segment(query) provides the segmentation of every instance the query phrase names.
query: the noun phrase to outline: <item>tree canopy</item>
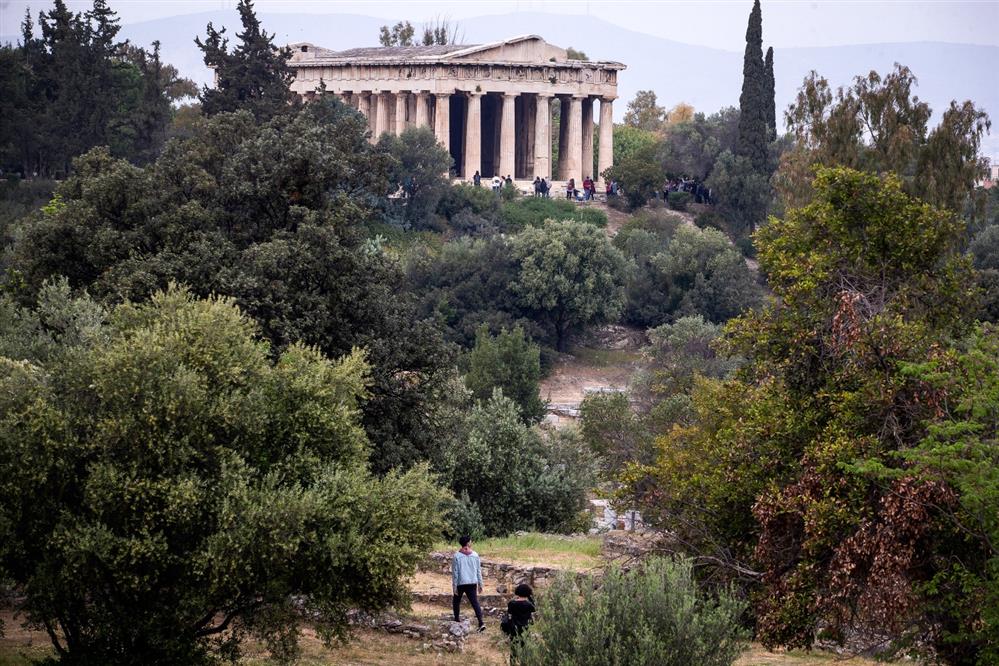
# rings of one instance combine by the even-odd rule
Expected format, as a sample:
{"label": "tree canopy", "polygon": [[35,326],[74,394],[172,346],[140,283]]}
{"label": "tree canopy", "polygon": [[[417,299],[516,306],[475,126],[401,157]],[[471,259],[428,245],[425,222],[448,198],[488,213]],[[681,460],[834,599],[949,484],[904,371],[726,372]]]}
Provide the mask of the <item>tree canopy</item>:
{"label": "tree canopy", "polygon": [[[777,299],[760,310],[748,312],[729,324],[724,350],[747,358],[735,381],[702,383],[694,389],[694,424],[661,435],[659,462],[646,470],[655,480],[648,509],[709,562],[722,563],[726,574],[759,584],[756,606],[757,634],[766,645],[811,646],[820,625],[831,638],[842,640],[855,628],[888,632],[899,639],[888,650],[926,639],[944,654],[947,643],[934,619],[932,581],[951,567],[949,551],[965,538],[952,531],[948,506],[963,490],[914,478],[895,457],[926,437],[925,420],[935,418],[938,404],[908,367],[937,357],[940,349],[968,333],[974,298],[969,264],[957,251],[963,228],[953,215],[909,197],[897,176],[879,177],[845,169],[823,169],[814,183],[816,199],[757,231],[760,264]],[[852,465],[873,460],[898,473],[883,481]]]}
{"label": "tree canopy", "polygon": [[249,110],[258,121],[265,121],[287,110],[298,99],[289,88],[294,75],[287,62],[291,55],[289,48],[280,49],[274,45],[274,34],[268,35],[261,27],[254,10],[252,0],[239,0],[238,8],[243,32],[237,33],[238,45],[230,52],[224,26],[220,31],[209,22],[204,41],[199,37],[194,40],[203,53],[205,65],[213,69],[215,74],[215,87],[204,86],[201,95],[202,110],[208,116],[240,110]]}
{"label": "tree canopy", "polygon": [[38,13],[41,37],[36,37],[31,13],[25,14],[20,44],[0,46],[0,117],[0,168],[26,176],[65,176],[69,171],[72,158],[95,146],[107,145],[113,154],[139,163],[151,160],[162,145],[172,115],[171,102],[196,93],[193,82],[179,77],[176,69],[160,60],[158,41],[148,50],[118,41],[118,19],[105,0],[94,0],[91,10],[73,14],[62,0],[55,0],[51,11]]}
{"label": "tree canopy", "polygon": [[92,300],[71,300],[67,282],[47,284],[36,311],[20,311],[6,300],[0,346],[0,566],[25,594],[22,611],[47,631],[60,659],[74,663],[215,663],[214,657],[234,658],[247,635],[263,640],[278,658],[294,657],[299,625],[305,614],[326,641],[345,635],[348,608],[380,609],[400,600],[400,584],[437,536],[444,497],[423,468],[375,479],[367,469],[369,446],[360,422],[360,406],[371,378],[363,353],[357,350],[333,362],[314,348],[294,343],[275,357],[268,344],[255,336],[258,327],[227,298],[200,299],[173,287],[143,304],[121,304],[107,312]]}
{"label": "tree canopy", "polygon": [[230,295],[255,320],[276,351],[298,341],[316,345],[333,358],[365,347],[372,367],[372,398],[364,404],[364,422],[377,453],[373,460],[379,472],[426,458],[442,434],[430,404],[451,371],[451,354],[432,323],[415,317],[407,295],[396,290],[401,277],[397,261],[368,240],[363,226],[385,202],[392,157],[367,141],[364,117],[329,97],[258,125],[249,113],[220,114],[201,123],[192,138],[171,143],[155,163],[140,169],[96,149],[77,160],[75,174],[60,185],[52,205],[20,224],[20,236],[11,251],[13,273],[24,280],[27,303],[47,278],[65,274],[74,289],[86,288],[103,303],[143,299],[177,280],[203,296],[218,293]]}
{"label": "tree canopy", "polygon": [[779,170],[775,177],[775,187],[787,206],[798,206],[808,202],[813,192],[810,186],[814,165],[843,166],[880,174],[895,173],[900,177],[907,192],[930,204],[957,212],[961,211],[981,172],[982,162],[978,154],[981,138],[991,125],[988,116],[970,101],[952,103],[943,113],[937,127],[930,129],[928,125],[932,110],[914,94],[917,78],[908,67],[897,64],[894,70],[884,75],[872,71],[866,76],[856,77],[852,86],[833,92],[826,80],[814,71],[806,77],[795,101],[787,108],[786,121],[797,141],[795,147],[782,156]]}

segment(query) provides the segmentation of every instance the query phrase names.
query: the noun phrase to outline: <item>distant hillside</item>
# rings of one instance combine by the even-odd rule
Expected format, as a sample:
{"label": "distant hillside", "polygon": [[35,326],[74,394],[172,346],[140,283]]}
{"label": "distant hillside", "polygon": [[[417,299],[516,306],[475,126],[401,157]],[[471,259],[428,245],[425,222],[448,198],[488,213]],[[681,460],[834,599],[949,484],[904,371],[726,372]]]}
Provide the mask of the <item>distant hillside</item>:
{"label": "distant hillside", "polygon": [[[731,51],[680,43],[621,28],[591,16],[521,13],[470,19],[460,22],[467,43],[480,43],[533,32],[556,44],[576,47],[593,58],[620,61],[628,66],[619,79],[619,100],[615,107],[615,117],[620,120],[629,101],[639,89],[652,89],[666,107],[683,100],[706,112],[738,104],[742,65],[742,35],[735,36]],[[908,65],[919,79],[918,95],[939,114],[953,100],[971,99],[997,120],[997,130],[987,139],[986,152],[999,158],[999,47],[936,43],[901,43],[834,47],[778,49],[775,54],[776,99],[778,111],[787,107],[805,75],[814,68],[835,86],[847,84],[856,76],[874,69],[885,73],[896,61]],[[207,22],[228,26],[234,40],[240,24],[235,9],[179,16],[123,26],[121,34],[141,46],[160,39],[164,59],[178,67],[185,75],[204,84],[211,79],[193,39],[204,33]],[[387,22],[383,19],[349,14],[301,14],[261,13],[260,18],[265,29],[276,33],[278,42],[308,41],[336,50],[377,44],[378,27]]]}

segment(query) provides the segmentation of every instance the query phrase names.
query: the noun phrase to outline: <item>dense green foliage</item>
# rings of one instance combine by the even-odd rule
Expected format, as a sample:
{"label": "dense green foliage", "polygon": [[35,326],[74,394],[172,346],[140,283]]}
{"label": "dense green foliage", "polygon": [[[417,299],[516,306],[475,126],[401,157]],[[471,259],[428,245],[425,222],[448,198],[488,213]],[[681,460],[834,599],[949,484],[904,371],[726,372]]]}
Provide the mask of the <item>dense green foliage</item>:
{"label": "dense green foliage", "polygon": [[758,636],[768,645],[810,646],[820,624],[828,638],[843,639],[853,627],[890,633],[899,640],[888,649],[908,646],[913,638],[929,641],[941,654],[952,654],[938,631],[959,618],[940,616],[929,608],[921,588],[950,566],[946,552],[957,546],[945,508],[955,489],[919,481],[904,473],[888,483],[843,469],[861,458],[901,470],[896,454],[921,442],[937,407],[907,367],[934,358],[954,337],[967,333],[973,302],[969,265],[956,251],[963,227],[953,216],[906,196],[899,180],[839,169],[818,172],[815,202],[771,223],[757,234],[760,263],[778,300],[761,310],[745,314],[729,326],[728,348],[748,359],[737,380],[694,388],[694,425],[663,433],[658,463],[634,476],[647,484],[646,472],[655,478],[648,510],[703,556],[722,566],[727,574],[759,583],[756,610]]}
{"label": "dense green foliage", "polygon": [[[581,435],[589,447],[600,457],[603,470],[609,477],[617,477],[630,466],[652,464],[656,456],[654,441],[657,433],[668,431],[675,426],[689,426],[696,417],[692,394],[699,379],[722,379],[728,377],[738,366],[740,360],[719,354],[716,349],[721,327],[706,321],[700,316],[691,316],[648,330],[650,344],[641,350],[645,368],[634,377],[626,393],[593,394],[586,397],[581,406]],[[636,476],[631,484],[639,486],[628,491],[644,491],[644,485]]]}
{"label": "dense green foliage", "polygon": [[999,660],[999,511],[999,396],[999,333],[994,326],[978,327],[969,338],[946,353],[925,362],[902,367],[919,382],[937,411],[928,421],[926,436],[913,446],[896,454],[904,469],[886,466],[875,459],[858,464],[857,470],[888,481],[912,479],[931,488],[943,486],[941,514],[934,517],[943,521],[949,542],[934,550],[934,576],[916,589],[926,600],[931,614],[947,619],[935,628],[934,640],[951,663],[992,664]]}
{"label": "dense green foliage", "polygon": [[666,173],[658,158],[658,142],[641,145],[623,158],[615,158],[615,163],[607,172],[606,177],[619,182],[623,186],[624,198],[630,210],[641,208],[659,191],[664,181]]}
{"label": "dense green foliage", "polygon": [[45,627],[62,662],[85,664],[210,663],[213,656],[236,658],[241,640],[250,635],[263,640],[277,657],[294,656],[299,624],[305,615],[326,640],[345,635],[349,608],[380,609],[400,600],[400,583],[435,540],[444,496],[423,468],[375,479],[367,469],[368,446],[358,410],[369,380],[364,354],[358,350],[334,362],[310,346],[290,345],[274,359],[267,343],[255,339],[256,326],[227,299],[197,300],[181,289],[156,294],[145,305],[120,304],[108,314],[92,300],[70,300],[66,281],[42,289],[37,313],[0,302],[0,513],[0,567],[25,595],[22,608],[30,621]]}
{"label": "dense green foliage", "polygon": [[406,284],[419,301],[419,311],[422,316],[435,318],[445,331],[448,338],[466,348],[473,347],[477,330],[485,323],[492,332],[520,327],[532,338],[550,344],[543,329],[522,309],[516,296],[510,289],[519,272],[518,265],[511,254],[510,240],[499,235],[481,239],[463,238],[447,243],[438,251],[425,247],[418,247],[407,257]]}
{"label": "dense green foliage", "polygon": [[367,349],[372,367],[371,399],[364,403],[364,423],[376,451],[372,462],[380,472],[424,458],[449,431],[433,410],[451,373],[451,355],[432,323],[415,318],[407,297],[397,289],[402,277],[395,260],[366,238],[360,223],[373,218],[386,193],[392,157],[367,142],[364,117],[328,97],[259,125],[249,113],[221,114],[201,123],[191,139],[171,143],[156,162],[141,170],[98,149],[76,160],[75,174],[59,185],[54,203],[22,223],[10,254],[15,276],[25,281],[24,302],[30,302],[45,279],[64,274],[74,289],[86,288],[103,303],[143,299],[172,281],[189,285],[198,295],[229,294],[257,322],[276,351],[298,340],[318,347],[331,358],[349,353],[355,346]]}
{"label": "dense green foliage", "polygon": [[[626,288],[627,297],[623,317],[625,321],[643,327],[653,327],[683,316],[700,314],[712,322],[723,322],[760,303],[763,291],[740,253],[722,232],[710,228],[702,230],[687,226],[651,226],[656,214],[647,214],[624,228],[614,239],[614,244],[633,262]],[[669,219],[669,215],[661,213],[657,216]]]}
{"label": "dense green foliage", "polygon": [[786,111],[787,124],[796,139],[795,147],[783,155],[774,183],[785,206],[802,206],[811,200],[814,165],[843,166],[880,174],[891,172],[900,177],[907,192],[932,205],[957,212],[963,209],[981,172],[982,164],[978,154],[981,138],[991,125],[987,115],[970,101],[952,103],[943,113],[937,126],[929,130],[930,107],[912,93],[917,79],[907,67],[897,64],[894,70],[883,76],[872,70],[867,76],[857,76],[852,87],[838,89],[834,94],[827,81],[814,72],[806,77],[794,103]]}
{"label": "dense green foliage", "polygon": [[535,530],[545,532],[570,531],[579,527],[579,515],[585,509],[586,494],[594,482],[595,467],[592,456],[572,431],[540,431],[523,423],[519,406],[497,389],[489,400],[477,403],[469,418],[469,434],[445,452],[454,495],[468,499],[466,505],[479,513],[486,535],[505,535],[517,530]]}
{"label": "dense green foliage", "polygon": [[518,274],[511,287],[524,309],[548,329],[558,351],[566,350],[571,333],[591,324],[616,320],[624,303],[623,287],[626,259],[608,240],[603,231],[590,225],[570,222],[547,221],[543,227],[528,229],[513,238],[511,245],[512,255],[518,266]]}
{"label": "dense green foliage", "polygon": [[447,177],[452,165],[452,157],[440,146],[430,128],[408,128],[400,135],[385,133],[379,140],[379,147],[394,158],[395,162],[390,172],[390,180],[398,195],[392,202],[396,215],[406,227],[421,229],[427,227],[445,191],[449,186]]}
{"label": "dense green foliage", "polygon": [[738,621],[744,605],[724,590],[712,599],[697,587],[690,562],[681,560],[653,559],[627,573],[613,567],[602,577],[599,586],[566,577],[557,580],[539,600],[541,613],[523,638],[514,643],[511,662],[520,666],[546,666],[552,664],[572,664],[580,666],[635,666],[655,664],[659,666],[730,666],[747,645],[747,634]]}
{"label": "dense green foliage", "polygon": [[756,173],[767,173],[769,160],[768,149],[770,131],[768,114],[774,103],[772,82],[768,79],[762,48],[762,14],[759,0],[755,0],[748,22],[743,67],[743,80],[740,101],[739,131],[735,154],[748,159]]}
{"label": "dense green foliage", "polygon": [[159,43],[153,43],[151,52],[117,41],[118,19],[105,0],[94,0],[92,9],[84,13],[71,13],[63,0],[55,0],[52,10],[38,14],[42,37],[35,37],[30,12],[24,18],[21,43],[0,48],[0,168],[27,176],[63,176],[69,171],[71,159],[97,145],[107,145],[114,155],[136,161],[149,161],[162,145],[172,113],[170,102],[195,93],[194,83],[179,78],[176,69],[159,61]]}
{"label": "dense green foliage", "polygon": [[474,398],[481,401],[487,400],[492,396],[494,389],[498,388],[517,404],[522,419],[526,424],[538,423],[545,416],[546,404],[540,397],[539,382],[541,377],[540,348],[526,339],[523,330],[518,327],[511,331],[501,330],[497,336],[490,335],[487,327],[483,326],[476,333],[475,345],[467,357],[468,370],[465,376],[465,383]]}
{"label": "dense green foliage", "polygon": [[203,112],[208,116],[241,110],[249,110],[258,121],[266,121],[288,110],[299,98],[289,90],[294,75],[287,62],[291,55],[290,50],[277,48],[274,44],[274,36],[263,31],[253,9],[252,0],[239,0],[238,7],[243,31],[237,34],[240,43],[230,52],[224,28],[218,30],[209,22],[204,42],[196,37],[196,43],[203,53],[205,65],[214,69],[216,83],[214,87],[204,86],[200,97]]}

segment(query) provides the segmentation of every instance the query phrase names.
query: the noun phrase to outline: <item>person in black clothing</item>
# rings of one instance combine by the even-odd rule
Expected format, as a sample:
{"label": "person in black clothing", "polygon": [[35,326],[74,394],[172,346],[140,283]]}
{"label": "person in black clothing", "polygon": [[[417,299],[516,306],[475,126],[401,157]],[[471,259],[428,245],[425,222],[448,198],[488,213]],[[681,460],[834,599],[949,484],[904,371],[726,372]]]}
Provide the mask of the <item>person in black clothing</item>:
{"label": "person in black clothing", "polygon": [[507,612],[509,617],[501,623],[501,628],[504,633],[513,638],[521,635],[532,621],[532,617],[536,609],[534,602],[532,589],[527,583],[522,583],[515,588],[515,598],[508,602]]}

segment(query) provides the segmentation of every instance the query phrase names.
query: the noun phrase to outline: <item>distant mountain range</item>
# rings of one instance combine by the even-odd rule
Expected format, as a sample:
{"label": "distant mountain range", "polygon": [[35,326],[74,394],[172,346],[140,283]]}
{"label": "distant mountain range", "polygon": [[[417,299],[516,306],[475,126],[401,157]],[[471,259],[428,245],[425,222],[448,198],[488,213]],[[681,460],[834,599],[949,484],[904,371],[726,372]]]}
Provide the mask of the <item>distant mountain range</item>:
{"label": "distant mountain range", "polygon": [[[551,43],[584,51],[592,59],[620,61],[629,67],[619,77],[619,100],[615,105],[615,118],[621,120],[627,103],[639,89],[652,89],[666,108],[683,101],[708,114],[725,106],[737,106],[741,87],[743,42],[740,34],[729,51],[681,43],[622,28],[592,16],[518,13],[461,20],[460,25],[466,43],[482,43],[524,34],[538,34]],[[810,48],[775,48],[776,101],[779,115],[792,100],[804,77],[813,68],[836,86],[849,84],[855,76],[874,70],[885,73],[897,62],[908,65],[918,78],[917,95],[932,106],[935,120],[951,101],[971,99],[997,122],[992,135],[986,138],[985,153],[999,159],[999,47],[927,42],[913,42]],[[182,74],[204,84],[211,79],[193,39],[204,34],[207,23],[228,27],[233,42],[240,26],[235,9],[183,15],[122,26],[121,35],[144,47],[159,39],[164,60],[176,66]],[[267,31],[276,33],[276,43],[305,41],[336,50],[377,44],[378,27],[389,21],[373,17],[344,14],[260,13],[261,24]],[[705,9],[705,20],[710,20],[710,7]],[[15,41],[16,37],[0,37],[2,41]]]}

